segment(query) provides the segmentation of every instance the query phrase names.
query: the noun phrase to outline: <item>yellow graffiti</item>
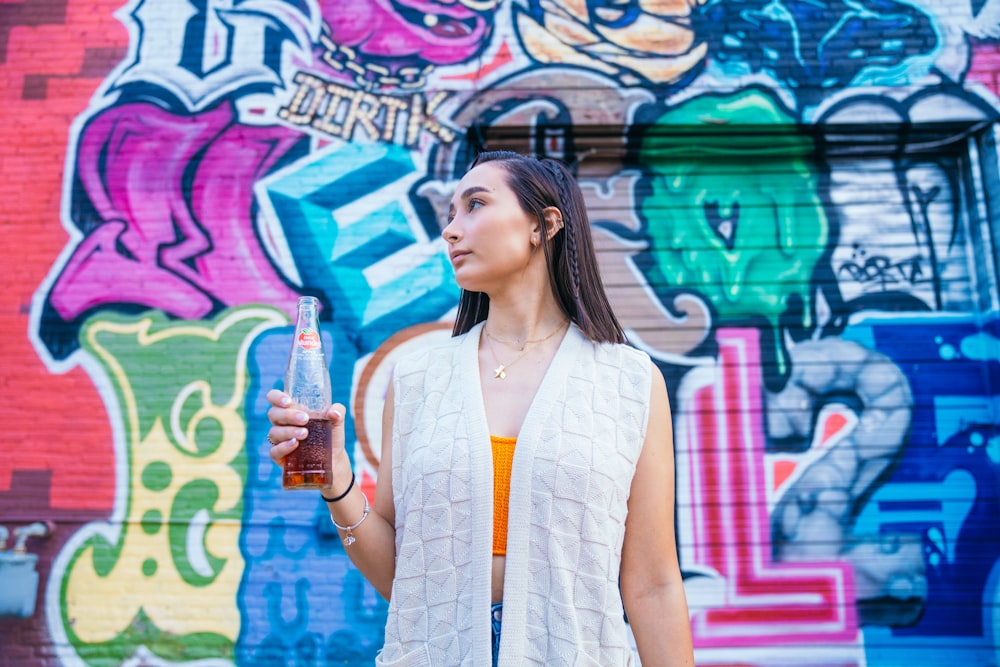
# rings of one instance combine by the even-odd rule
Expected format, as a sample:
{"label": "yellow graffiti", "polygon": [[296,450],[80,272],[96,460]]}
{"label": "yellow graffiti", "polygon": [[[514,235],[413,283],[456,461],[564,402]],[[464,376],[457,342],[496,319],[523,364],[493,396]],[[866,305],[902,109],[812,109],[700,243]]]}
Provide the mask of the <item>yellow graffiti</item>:
{"label": "yellow graffiti", "polygon": [[263,330],[288,323],[285,314],[268,308],[248,307],[221,317],[217,322],[167,322],[161,317],[148,316],[132,321],[95,320],[84,329],[84,343],[103,366],[117,393],[127,456],[118,461],[120,518],[112,522],[117,531],[109,549],[101,540],[89,539],[75,556],[63,579],[65,616],[77,641],[88,644],[106,643],[127,634],[140,618],[166,636],[215,634],[235,643],[240,627],[240,614],[235,602],[244,567],[239,545],[244,480],[237,464],[246,442],[246,425],[242,407],[248,390],[248,348]]}
{"label": "yellow graffiti", "polygon": [[[592,17],[585,4],[578,2],[546,2],[541,4],[543,13],[540,22],[522,10],[516,13],[517,26],[526,51],[537,63],[577,65],[618,78],[623,84],[632,85],[644,82],[669,83],[679,79],[703,60],[707,52],[707,44],[697,39],[690,18],[692,7],[702,4],[701,0],[641,0],[618,9],[610,5],[601,9],[596,18]],[[623,25],[616,19],[637,5],[634,19]]]}

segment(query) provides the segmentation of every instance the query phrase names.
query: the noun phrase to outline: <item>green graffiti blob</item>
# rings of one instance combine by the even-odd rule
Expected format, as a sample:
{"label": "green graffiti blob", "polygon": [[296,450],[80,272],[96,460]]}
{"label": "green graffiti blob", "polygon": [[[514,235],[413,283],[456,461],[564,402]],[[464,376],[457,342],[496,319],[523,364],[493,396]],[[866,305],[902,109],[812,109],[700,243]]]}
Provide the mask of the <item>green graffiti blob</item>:
{"label": "green graffiti blob", "polygon": [[[652,262],[646,276],[660,293],[680,289],[698,290],[713,306],[720,325],[765,322],[774,334],[794,295],[801,297],[803,328],[811,328],[810,281],[828,241],[829,224],[817,191],[817,178],[809,161],[815,149],[810,139],[798,132],[791,117],[781,111],[771,97],[754,89],[731,95],[699,97],[661,114],[643,138],[639,157],[650,178],[640,209],[651,241]],[[786,356],[776,334],[774,356],[783,374]]]}
{"label": "green graffiti blob", "polygon": [[245,564],[238,546],[247,473],[245,401],[250,379],[247,366],[249,346],[265,329],[287,325],[287,315],[269,307],[249,306],[223,312],[212,321],[176,321],[154,312],[135,317],[104,313],[88,321],[81,330],[81,346],[97,363],[95,381],[114,389],[115,402],[111,417],[120,419],[116,510],[109,522],[85,525],[68,544],[65,571],[52,573],[60,582],[61,633],[80,661],[93,667],[116,665],[138,652],[155,656],[158,661],[177,662],[212,658],[232,661],[241,620],[235,603]]}

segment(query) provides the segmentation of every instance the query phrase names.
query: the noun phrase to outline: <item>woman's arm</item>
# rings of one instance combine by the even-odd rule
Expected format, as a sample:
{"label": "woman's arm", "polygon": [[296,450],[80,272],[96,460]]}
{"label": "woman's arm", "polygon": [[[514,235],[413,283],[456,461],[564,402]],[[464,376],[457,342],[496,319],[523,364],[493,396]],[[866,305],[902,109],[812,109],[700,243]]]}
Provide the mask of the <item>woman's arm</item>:
{"label": "woman's arm", "polygon": [[[395,571],[395,525],[391,451],[393,416],[393,390],[390,382],[383,411],[381,456],[374,502],[366,519],[351,533],[356,540],[344,549],[352,562],[380,594],[389,600]],[[304,426],[308,419],[307,415],[293,406],[287,394],[273,390],[266,395],[272,407],[267,414],[273,425],[269,433],[271,441],[279,443],[271,448],[271,457],[278,466],[306,435]],[[334,484],[322,492],[328,497],[338,497],[350,484],[352,473],[351,463],[344,446],[344,405],[336,404],[327,412],[332,424]],[[341,526],[352,526],[362,518],[366,501],[359,485],[356,481],[347,496],[327,506],[332,518]]]}
{"label": "woman's arm", "polygon": [[650,405],[650,414],[646,437],[631,487],[621,566],[621,587],[624,606],[635,638],[641,663],[645,667],[667,666],[674,667],[693,667],[694,663],[689,613],[677,553],[674,528],[675,485],[672,424],[665,382],[658,368],[654,366]]}

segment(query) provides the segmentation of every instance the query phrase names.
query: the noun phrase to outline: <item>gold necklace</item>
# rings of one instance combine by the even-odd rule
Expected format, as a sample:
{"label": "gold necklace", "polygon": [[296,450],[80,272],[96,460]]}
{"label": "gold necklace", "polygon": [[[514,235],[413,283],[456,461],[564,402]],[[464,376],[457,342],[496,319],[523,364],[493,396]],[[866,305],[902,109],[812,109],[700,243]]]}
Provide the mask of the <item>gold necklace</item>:
{"label": "gold necklace", "polygon": [[521,353],[514,360],[507,364],[500,361],[496,353],[493,343],[494,339],[504,344],[504,340],[494,338],[484,326],[483,330],[487,337],[489,346],[493,357],[498,365],[493,371],[495,379],[505,380],[507,376],[507,370],[525,356],[528,352],[527,348],[528,344],[544,342],[551,338],[562,329],[566,322],[564,321],[550,334],[540,339],[528,340],[520,348]]}
{"label": "gold necklace", "polygon": [[510,341],[498,338],[494,336],[484,327],[484,331],[487,337],[502,344],[517,348],[518,351],[523,351],[530,344],[541,343],[546,341],[552,337],[561,330],[566,323],[565,319],[557,328],[545,337],[537,339],[526,339],[524,343],[520,343],[517,339]]}

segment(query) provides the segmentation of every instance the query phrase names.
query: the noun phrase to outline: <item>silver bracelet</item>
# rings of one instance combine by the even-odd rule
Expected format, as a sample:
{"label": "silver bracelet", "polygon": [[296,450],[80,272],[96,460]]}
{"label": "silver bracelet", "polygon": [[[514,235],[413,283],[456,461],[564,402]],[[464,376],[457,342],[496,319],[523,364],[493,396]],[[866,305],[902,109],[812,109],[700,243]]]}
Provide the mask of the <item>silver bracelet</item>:
{"label": "silver bracelet", "polygon": [[360,526],[367,518],[370,512],[370,506],[366,495],[362,494],[364,501],[364,507],[362,516],[357,522],[350,526],[342,526],[337,523],[331,514],[330,516],[332,524],[338,529],[345,532],[345,536],[343,540],[344,545],[349,547],[355,543],[356,539],[353,535],[352,531]]}

